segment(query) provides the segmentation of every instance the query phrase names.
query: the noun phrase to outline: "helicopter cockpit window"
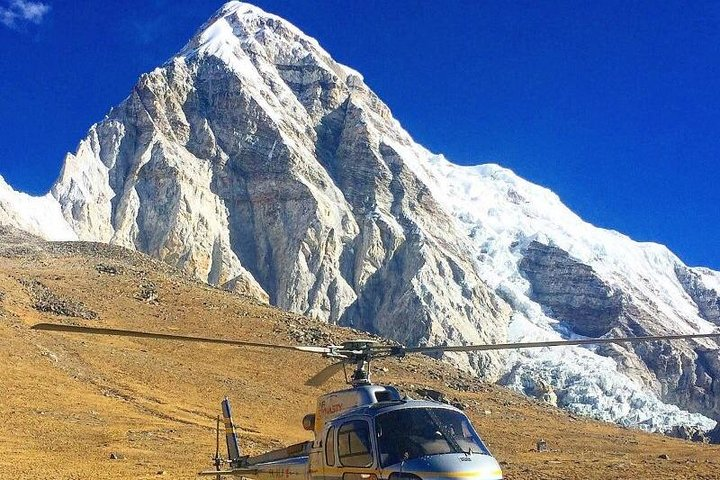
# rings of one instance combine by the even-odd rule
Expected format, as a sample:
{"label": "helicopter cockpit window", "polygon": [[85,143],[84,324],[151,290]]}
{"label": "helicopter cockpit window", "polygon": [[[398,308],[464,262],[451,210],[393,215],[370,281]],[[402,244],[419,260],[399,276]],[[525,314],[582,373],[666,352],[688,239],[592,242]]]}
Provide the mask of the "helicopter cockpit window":
{"label": "helicopter cockpit window", "polygon": [[335,428],[331,427],[327,433],[325,445],[325,450],[326,464],[329,466],[335,466],[335,451],[334,434]]}
{"label": "helicopter cockpit window", "polygon": [[357,467],[368,467],[372,465],[373,460],[371,452],[371,446],[369,430],[369,424],[361,419],[344,423],[337,432],[337,449],[339,461],[342,466]]}
{"label": "helicopter cockpit window", "polygon": [[466,416],[457,411],[440,408],[403,408],[379,415],[375,418],[381,465],[384,467],[423,456],[452,453],[472,453],[489,454],[488,450],[475,432]]}

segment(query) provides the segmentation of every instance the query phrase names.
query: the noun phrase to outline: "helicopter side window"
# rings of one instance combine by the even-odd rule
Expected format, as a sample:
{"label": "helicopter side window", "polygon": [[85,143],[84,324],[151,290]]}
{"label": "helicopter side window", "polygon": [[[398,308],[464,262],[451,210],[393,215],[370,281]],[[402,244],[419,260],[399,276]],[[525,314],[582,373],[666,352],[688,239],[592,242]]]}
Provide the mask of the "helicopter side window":
{"label": "helicopter side window", "polygon": [[327,433],[325,445],[325,454],[326,464],[329,466],[335,466],[335,447],[334,438],[335,428],[331,426]]}
{"label": "helicopter side window", "polygon": [[368,422],[361,420],[355,420],[343,424],[338,431],[337,438],[337,445],[338,457],[342,466],[355,467],[368,467],[372,465],[373,460],[371,452],[371,446],[369,428]]}

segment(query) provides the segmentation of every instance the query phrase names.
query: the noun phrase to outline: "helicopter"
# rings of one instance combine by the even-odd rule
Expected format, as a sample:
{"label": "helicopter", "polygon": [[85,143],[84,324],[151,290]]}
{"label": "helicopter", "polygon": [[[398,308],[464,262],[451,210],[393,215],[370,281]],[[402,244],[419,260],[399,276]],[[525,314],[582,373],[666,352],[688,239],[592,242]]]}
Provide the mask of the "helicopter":
{"label": "helicopter", "polygon": [[471,352],[604,344],[616,344],[697,339],[720,339],[720,332],[712,333],[578,339],[516,343],[406,347],[398,345],[385,345],[373,340],[352,340],[339,345],[317,346],[284,345],[153,332],[45,323],[38,323],[30,328],[37,330],[97,335],[106,335],[291,350],[323,356],[335,360],[304,383],[318,388],[342,370],[350,388],[319,395],[314,413],[307,414],[302,421],[304,430],[313,432],[315,439],[254,456],[242,455],[228,397],[221,402],[227,452],[227,460],[219,454],[220,416],[217,423],[214,470],[200,471],[198,476],[213,476],[219,480],[227,475],[257,480],[500,480],[503,475],[500,465],[483,441],[464,412],[450,405],[438,402],[409,399],[392,386],[373,384],[370,380],[370,363],[375,359],[422,353]]}

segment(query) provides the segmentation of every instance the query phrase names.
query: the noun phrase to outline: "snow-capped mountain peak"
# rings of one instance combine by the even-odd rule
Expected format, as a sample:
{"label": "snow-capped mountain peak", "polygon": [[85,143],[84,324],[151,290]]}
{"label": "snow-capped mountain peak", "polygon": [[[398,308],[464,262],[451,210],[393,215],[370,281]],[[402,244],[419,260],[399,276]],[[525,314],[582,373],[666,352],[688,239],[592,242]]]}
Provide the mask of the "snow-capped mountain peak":
{"label": "snow-capped mountain peak", "polygon": [[[246,3],[230,2],[220,9],[174,58],[141,78],[128,97],[90,130],[67,160],[51,194],[37,199],[18,193],[0,180],[0,220],[52,239],[76,238],[114,243],[149,253],[206,281],[271,301],[282,308],[377,333],[406,344],[481,343],[588,336],[707,332],[720,325],[720,273],[688,267],[662,245],[635,242],[619,233],[594,227],[569,210],[552,191],[526,181],[499,165],[458,166],[416,144],[357,72],[334,61],[318,43],[285,20]],[[546,350],[510,354],[455,355],[449,358],[461,367],[531,394],[552,387],[559,406],[614,421],[654,429],[687,422],[710,428],[720,413],[720,362],[714,341]]]}
{"label": "snow-capped mountain peak", "polygon": [[277,63],[285,60],[290,65],[300,58],[305,63],[311,63],[321,66],[327,71],[331,71],[344,81],[351,75],[362,80],[362,76],[356,71],[334,61],[315,39],[306,35],[296,27],[282,18],[264,11],[258,7],[244,2],[229,2],[222,7],[200,30],[180,52],[180,56],[191,57],[195,55],[212,55],[220,59],[240,72],[252,75],[252,67],[241,60],[251,54],[264,55],[267,60]]}

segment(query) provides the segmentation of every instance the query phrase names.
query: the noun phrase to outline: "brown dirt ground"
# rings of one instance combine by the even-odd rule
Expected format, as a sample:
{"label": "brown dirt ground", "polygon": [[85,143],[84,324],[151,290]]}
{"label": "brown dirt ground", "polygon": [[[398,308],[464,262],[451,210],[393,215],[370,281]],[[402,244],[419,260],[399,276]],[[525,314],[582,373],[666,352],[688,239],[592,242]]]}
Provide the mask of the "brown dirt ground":
{"label": "brown dirt ground", "polygon": [[[32,331],[29,326],[38,322],[62,322],[288,343],[317,338],[323,343],[366,335],[308,320],[196,282],[168,267],[137,254],[97,244],[39,244],[0,250],[0,479],[98,479],[195,478],[195,472],[209,467],[215,440],[215,420],[223,395],[231,397],[243,447],[251,455],[272,447],[311,439],[299,424],[304,414],[312,410],[317,394],[344,386],[340,377],[323,390],[302,385],[305,379],[327,365],[327,360],[299,353],[162,341],[71,335]],[[482,384],[440,362],[423,356],[376,363],[375,381],[395,383],[408,391],[420,386],[437,389],[467,404],[470,417],[511,479],[720,479],[720,446],[701,445],[575,417],[495,386]],[[50,302],[63,302],[61,312],[72,314],[75,308],[85,319],[36,310],[30,280],[41,282],[52,294]],[[546,439],[550,452],[533,451],[538,438]],[[470,392],[454,390],[448,385],[463,384]],[[157,292],[157,300],[146,294],[149,286]]]}

